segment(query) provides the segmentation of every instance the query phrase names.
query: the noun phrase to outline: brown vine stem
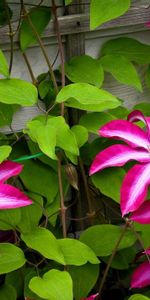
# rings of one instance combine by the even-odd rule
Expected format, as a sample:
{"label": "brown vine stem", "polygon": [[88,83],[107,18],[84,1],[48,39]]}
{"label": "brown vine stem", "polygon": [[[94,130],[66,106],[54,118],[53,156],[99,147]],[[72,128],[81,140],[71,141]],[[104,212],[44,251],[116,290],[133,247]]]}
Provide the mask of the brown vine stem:
{"label": "brown vine stem", "polygon": [[29,14],[26,9],[24,3],[24,2],[25,1],[21,0],[20,1],[22,8],[22,9],[24,16],[27,20],[36,38],[38,42],[44,57],[48,66],[51,77],[51,79],[52,79],[56,94],[59,92],[59,91],[56,79],[54,74],[53,69],[51,65],[50,61],[47,54],[43,43],[34,25],[33,24]]}
{"label": "brown vine stem", "polygon": [[10,18],[9,10],[8,5],[6,0],[4,0],[6,14],[8,22],[9,29],[10,45],[10,55],[9,70],[9,74],[11,74],[11,73],[13,62],[14,47],[13,38],[14,34],[11,23]]}
{"label": "brown vine stem", "polygon": [[[64,66],[65,64],[64,51],[60,33],[60,29],[57,14],[57,8],[55,2],[55,0],[52,0],[52,8],[54,16],[54,25],[56,32],[58,43],[59,50],[61,62],[61,79],[62,89],[65,85],[65,70]],[[67,208],[65,205],[64,200],[64,196],[62,180],[62,168],[61,157],[58,157],[58,175],[59,187],[61,206],[61,214],[63,233],[63,237],[66,238],[67,236],[66,215],[66,212]],[[61,106],[61,115],[63,118],[64,114],[64,103],[62,103]]]}
{"label": "brown vine stem", "polygon": [[64,195],[63,191],[62,178],[62,171],[61,160],[58,156],[58,173],[59,189],[60,194],[61,210],[61,215],[62,223],[63,233],[63,237],[66,238],[67,236],[66,218],[66,212],[67,208],[64,203]]}
{"label": "brown vine stem", "polygon": [[95,211],[93,211],[92,203],[89,191],[88,183],[87,178],[85,172],[84,166],[82,161],[80,157],[79,158],[79,164],[80,168],[83,181],[84,185],[84,187],[87,199],[89,209],[88,216],[89,220],[92,221],[92,220],[95,215]]}
{"label": "brown vine stem", "polygon": [[[57,14],[57,7],[55,3],[55,0],[52,0],[52,8],[54,16],[54,24],[56,32],[58,43],[60,56],[61,62],[61,75],[62,87],[66,86],[65,85],[65,63],[64,50],[62,41],[60,32],[60,28],[58,19]],[[61,115],[64,116],[64,103],[62,103],[61,106]]]}
{"label": "brown vine stem", "polygon": [[16,138],[16,142],[18,142],[20,138],[19,137],[17,133],[13,130],[12,125],[9,125],[9,127],[11,131],[14,135]]}
{"label": "brown vine stem", "polygon": [[139,242],[139,243],[144,251],[145,251],[145,255],[149,263],[150,263],[150,258],[148,254],[147,255],[146,250],[142,239],[140,235],[135,229],[133,223],[130,223],[130,227],[136,237]]}
{"label": "brown vine stem", "polygon": [[27,56],[25,52],[22,52],[22,54],[26,63],[29,73],[31,77],[32,82],[36,87],[37,81],[35,77],[31,66]]}
{"label": "brown vine stem", "polygon": [[111,266],[111,264],[115,256],[119,246],[125,234],[128,227],[129,227],[129,223],[127,221],[126,223],[118,240],[116,244],[114,249],[113,250],[112,254],[109,259],[106,269],[105,269],[103,277],[101,282],[100,285],[97,298],[95,299],[98,299],[96,300],[101,299],[101,293],[105,282],[110,268]]}

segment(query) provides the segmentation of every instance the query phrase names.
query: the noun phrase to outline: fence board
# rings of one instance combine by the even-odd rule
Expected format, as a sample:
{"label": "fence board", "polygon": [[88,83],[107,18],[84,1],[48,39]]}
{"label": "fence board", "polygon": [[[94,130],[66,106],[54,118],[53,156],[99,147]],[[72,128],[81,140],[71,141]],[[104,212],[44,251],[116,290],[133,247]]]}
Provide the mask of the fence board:
{"label": "fence board", "polygon": [[[94,32],[98,30],[99,37],[103,36],[107,36],[111,34],[115,35],[119,29],[119,34],[123,34],[127,32],[130,33],[140,31],[144,31],[148,30],[144,24],[150,20],[150,6],[144,6],[138,5],[130,8],[130,9],[127,13],[120,17],[115,20],[108,22],[97,28]],[[89,24],[89,14],[87,13],[82,14],[74,14],[70,15],[60,16],[59,19],[61,35],[70,35],[76,33],[82,33],[90,31]],[[5,44],[9,43],[8,29],[7,26],[0,28],[0,44]],[[43,35],[43,38],[48,39],[55,36],[54,25],[52,20]],[[17,27],[18,22],[14,22],[13,26],[15,32]],[[18,41],[18,36],[16,33],[14,40],[17,44]]]}

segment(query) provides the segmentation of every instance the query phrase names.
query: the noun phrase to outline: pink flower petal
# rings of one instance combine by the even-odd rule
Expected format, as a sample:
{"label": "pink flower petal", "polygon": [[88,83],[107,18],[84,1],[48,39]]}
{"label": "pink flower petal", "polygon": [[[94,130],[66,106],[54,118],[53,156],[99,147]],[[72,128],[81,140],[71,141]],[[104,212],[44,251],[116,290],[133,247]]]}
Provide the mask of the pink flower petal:
{"label": "pink flower petal", "polygon": [[4,161],[4,162],[0,164],[0,182],[4,182],[5,181],[11,177],[17,175],[22,171],[23,167],[22,165],[12,161]]}
{"label": "pink flower petal", "polygon": [[150,162],[150,153],[149,155],[148,151],[141,151],[135,150],[128,146],[124,145],[113,145],[100,152],[95,158],[91,166],[90,171],[90,175],[91,175],[105,168],[115,166],[122,166],[127,162],[131,160],[136,160],[143,163],[144,162]]}
{"label": "pink flower petal", "polygon": [[136,165],[129,170],[124,179],[123,182],[121,189],[121,204],[120,202],[122,214],[123,216],[128,213],[137,210],[144,201],[146,197],[148,188],[148,186],[150,183],[150,162],[146,164],[140,165]]}
{"label": "pink flower petal", "polygon": [[6,184],[0,183],[0,209],[9,209],[21,207],[26,206],[32,204],[32,201],[22,192],[16,188],[10,185]]}
{"label": "pink flower petal", "polygon": [[149,248],[144,252],[149,255],[150,255],[150,248]]}
{"label": "pink flower petal", "polygon": [[105,137],[118,139],[124,141],[128,144],[133,147],[141,147],[147,149],[149,149],[150,145],[150,141],[149,140],[146,132],[145,132],[140,128],[136,125],[129,122],[130,121],[122,120],[113,120],[108,123],[101,128],[100,128],[99,132],[101,136]]}
{"label": "pink flower petal", "polygon": [[149,28],[150,28],[150,21],[146,23],[145,26]]}
{"label": "pink flower petal", "polygon": [[130,219],[137,222],[141,224],[150,224],[150,200],[148,201],[144,201],[140,207],[134,212],[131,214]]}
{"label": "pink flower petal", "polygon": [[145,117],[141,111],[137,110],[136,110],[132,112],[128,115],[128,121],[132,122],[136,122],[140,120],[141,121],[142,121],[146,124],[148,132],[149,134],[150,132],[150,117]]}
{"label": "pink flower petal", "polygon": [[131,282],[131,288],[142,288],[147,286],[150,285],[150,263],[147,261],[146,261],[140,265],[140,266],[136,268],[132,275]]}

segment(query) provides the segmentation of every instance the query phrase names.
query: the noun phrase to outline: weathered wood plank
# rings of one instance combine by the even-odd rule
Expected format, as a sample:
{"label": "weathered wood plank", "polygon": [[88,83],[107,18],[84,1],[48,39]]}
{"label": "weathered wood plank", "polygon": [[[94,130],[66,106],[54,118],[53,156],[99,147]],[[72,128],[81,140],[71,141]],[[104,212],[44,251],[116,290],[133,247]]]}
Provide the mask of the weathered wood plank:
{"label": "weathered wood plank", "polygon": [[[77,32],[79,33],[69,34],[66,37],[66,60],[68,60],[74,56],[82,55],[85,54],[85,33],[83,32]],[[77,5],[69,6],[67,11],[68,15],[75,15],[78,13],[84,14],[85,5],[82,4],[84,0],[74,0],[74,2],[73,3]]]}
{"label": "weathered wood plank", "polygon": [[[115,20],[108,22],[104,24],[100,27],[95,30],[99,32],[99,37],[106,36],[110,35],[110,30],[112,35],[116,35],[116,29],[120,34],[132,32],[143,31],[147,30],[144,24],[150,20],[150,5],[147,9],[147,6],[143,7],[144,6],[133,6],[127,13]],[[79,14],[64,16],[59,17],[60,28],[61,30],[61,35],[68,35],[78,33],[90,32],[89,23],[89,16],[86,12],[86,14]],[[0,44],[9,43],[8,28],[4,27],[0,29]],[[49,26],[48,26],[43,35],[43,38],[48,39],[55,36],[55,30],[54,32],[53,22],[50,22]],[[17,44],[18,40],[18,35],[15,35],[14,40]],[[17,27],[17,21],[13,25],[15,31]]]}

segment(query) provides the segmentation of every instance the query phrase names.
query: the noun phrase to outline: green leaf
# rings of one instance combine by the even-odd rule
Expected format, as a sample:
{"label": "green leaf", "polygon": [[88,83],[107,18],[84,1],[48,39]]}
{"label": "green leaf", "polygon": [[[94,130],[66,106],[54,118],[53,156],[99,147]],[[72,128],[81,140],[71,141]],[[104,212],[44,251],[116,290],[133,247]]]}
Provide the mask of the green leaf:
{"label": "green leaf", "polygon": [[82,126],[78,125],[74,125],[71,129],[71,130],[74,134],[76,138],[79,149],[81,147],[87,142],[88,138],[88,132],[86,128]]}
{"label": "green leaf", "polygon": [[56,145],[64,150],[69,152],[74,155],[79,155],[79,150],[78,148],[76,139],[72,131],[71,130],[63,117],[59,116],[60,117],[52,117],[48,120],[48,124],[49,124],[53,127],[55,127],[57,131],[56,140]]}
{"label": "green leaf", "polygon": [[12,147],[7,145],[5,146],[0,146],[0,163],[1,163],[6,159],[8,158],[12,150]]}
{"label": "green leaf", "polygon": [[110,40],[104,44],[104,45],[101,52],[103,56],[104,55],[109,55],[107,54],[113,55],[111,54],[118,55],[122,55],[126,57],[129,61],[133,61],[139,64],[146,64],[150,62],[150,45],[147,45],[140,42],[134,39],[130,38],[119,38],[111,40]]}
{"label": "green leaf", "polygon": [[122,15],[129,9],[130,5],[130,0],[115,0],[117,1],[111,0],[91,0],[90,9],[90,26],[91,30],[94,29],[99,26],[106,22],[116,18]]}
{"label": "green leaf", "polygon": [[4,210],[0,210],[0,230],[14,230],[19,223],[21,219],[21,213],[20,208],[15,208],[17,209],[10,209]]}
{"label": "green leaf", "polygon": [[23,233],[27,233],[31,231],[33,231],[34,227],[35,227],[38,225],[39,221],[42,216],[43,212],[43,198],[40,196],[36,194],[32,193],[28,193],[28,196],[33,200],[33,204],[25,207],[23,207],[20,209],[21,213],[21,217],[18,227]]}
{"label": "green leaf", "polygon": [[44,99],[48,93],[51,88],[51,82],[47,80],[42,80],[44,81],[41,81],[38,87],[39,94],[42,99]]}
{"label": "green leaf", "polygon": [[[39,7],[41,6],[34,8],[29,11],[28,15],[30,19],[30,20],[35,28],[36,32],[37,30],[38,35],[41,35],[48,24],[51,18],[51,12],[49,7]],[[26,17],[22,22],[20,29],[20,42],[21,50],[23,51],[29,46],[35,43],[37,40],[36,36],[31,27],[28,21],[28,17]]]}
{"label": "green leaf", "polygon": [[65,262],[63,254],[55,237],[50,231],[44,228],[40,227],[36,229],[29,233],[25,234],[22,233],[21,236],[22,240],[25,242],[28,247],[37,251],[41,254],[46,258],[57,261],[58,262],[61,264],[65,265]]}
{"label": "green leaf", "polygon": [[146,69],[145,81],[148,88],[150,88],[150,67],[149,65],[147,71]]}
{"label": "green leaf", "polygon": [[[51,202],[47,207],[46,205],[46,212],[48,215],[49,222],[54,226],[56,225],[57,218],[59,214],[60,204],[60,194],[58,190],[58,193],[55,198],[52,204]],[[67,177],[64,175],[66,175],[63,168],[62,169],[62,175],[63,179],[62,181],[63,187],[64,197],[67,197],[68,189],[69,189],[69,185]]]}
{"label": "green leaf", "polygon": [[[2,26],[8,24],[8,17],[6,13],[5,2],[5,0],[0,0],[0,26]],[[12,12],[9,6],[8,7],[9,18],[11,19],[12,16]]]}
{"label": "green leaf", "polygon": [[28,299],[41,300],[42,300],[44,299],[39,297],[34,293],[33,293],[29,287],[29,283],[32,278],[37,275],[37,272],[32,268],[33,269],[28,269],[28,271],[25,275],[24,282],[24,297]]}
{"label": "green leaf", "polygon": [[150,228],[150,224],[141,224],[134,222],[134,224],[135,230],[139,232],[141,236],[142,241],[145,249],[147,249],[149,246]]}
{"label": "green leaf", "polygon": [[105,71],[111,73],[113,77],[121,83],[126,84],[130,86],[132,86],[136,88],[140,91],[142,91],[142,86],[137,72],[136,69],[132,63],[124,56],[116,54],[109,55],[111,54],[107,55],[106,55],[101,58],[100,61]]}
{"label": "green leaf", "polygon": [[80,266],[89,262],[92,264],[99,264],[99,261],[95,255],[95,253],[86,245],[77,240],[69,238],[66,238],[58,240],[58,243],[64,256],[66,264],[69,265],[73,265]]}
{"label": "green leaf", "polygon": [[133,110],[140,110],[144,115],[149,116],[150,114],[150,106],[148,102],[146,103],[147,102],[144,102],[136,104],[133,108]]}
{"label": "green leaf", "polygon": [[[52,168],[56,173],[57,171],[57,161],[55,160],[50,159],[48,156],[44,155],[44,152],[43,155],[39,156],[37,159],[39,160],[43,163],[47,165]],[[31,139],[27,142],[28,144],[29,149],[31,153],[32,154],[39,153],[40,151],[39,147],[37,143],[34,143]]]}
{"label": "green leaf", "polygon": [[32,278],[29,284],[30,289],[39,296],[45,299],[50,300],[73,300],[72,285],[72,280],[68,272],[64,271],[61,271],[53,269],[44,274],[43,278],[37,277]]}
{"label": "green leaf", "polygon": [[19,248],[12,244],[5,243],[1,243],[0,246],[0,274],[4,274],[15,270],[21,267],[25,264],[25,259],[23,251]]}
{"label": "green leaf", "polygon": [[85,55],[84,56],[80,56],[74,57],[67,63],[65,65],[65,73],[69,80],[75,83],[81,82],[82,83],[88,83],[96,86],[99,87],[102,85],[104,78],[104,74],[102,66],[100,61],[89,56]]}
{"label": "green leaf", "polygon": [[45,154],[51,158],[56,160],[57,158],[55,154],[56,140],[56,128],[47,123],[45,124],[44,124],[38,120],[32,120],[34,121],[29,121],[27,124],[27,130],[23,131],[27,133],[33,141],[38,143],[40,150]]}
{"label": "green leaf", "polygon": [[68,85],[61,89],[56,98],[56,102],[59,103],[65,102],[65,105],[70,107],[77,108],[84,110],[95,111],[105,111],[103,110],[114,108],[119,106],[120,105],[120,101],[114,96],[108,92],[86,83],[74,83],[76,84],[72,84]]}
{"label": "green leaf", "polygon": [[24,285],[24,281],[23,270],[21,269],[19,269],[17,270],[6,274],[5,279],[5,283],[12,286],[14,288],[15,288],[17,295],[17,300],[20,296],[21,297],[23,290]]}
{"label": "green leaf", "polygon": [[[91,290],[95,285],[97,281],[99,273],[99,265],[93,265],[89,263],[79,267],[74,266],[70,266],[68,270],[72,278],[73,282],[73,289],[75,300],[81,300],[82,298],[86,298]],[[84,281],[83,279],[84,277]]]}
{"label": "green leaf", "polygon": [[46,211],[48,215],[48,219],[51,225],[54,226],[56,225],[57,218],[59,214],[60,204],[60,197],[59,193],[58,193],[53,202],[54,203],[52,203],[46,207]]}
{"label": "green leaf", "polygon": [[0,82],[0,102],[7,104],[18,104],[24,106],[31,106],[37,102],[38,96],[37,90],[35,86],[32,84],[23,80],[19,79],[1,79]]}
{"label": "green leaf", "polygon": [[6,125],[11,125],[12,121],[13,115],[16,109],[16,105],[10,105],[2,103],[0,103],[0,127],[2,127]]}
{"label": "green leaf", "polygon": [[[122,270],[129,269],[131,263],[133,262],[136,255],[136,253],[135,248],[131,247],[129,248],[128,248],[118,251],[113,259],[112,263],[111,264],[111,268],[117,269],[118,270]],[[106,263],[107,265],[110,258],[110,256],[106,257],[100,258]]]}
{"label": "green leaf", "polygon": [[147,297],[141,294],[135,294],[131,296],[128,300],[149,300],[150,298]]}
{"label": "green leaf", "polygon": [[5,77],[9,77],[9,67],[6,59],[1,49],[0,52],[0,74],[4,75]]}
{"label": "green leaf", "polygon": [[109,113],[114,117],[118,119],[127,119],[127,117],[130,112],[131,111],[126,108],[122,106],[116,108],[115,109],[109,110]]}
{"label": "green leaf", "polygon": [[99,135],[98,131],[100,128],[101,127],[108,122],[113,120],[116,119],[115,116],[111,115],[111,113],[107,112],[102,112],[104,113],[98,112],[94,112],[92,113],[88,113],[83,115],[80,119],[80,125],[84,126],[89,132],[94,133]]}
{"label": "green leaf", "polygon": [[86,128],[87,128],[88,131],[92,133],[97,134],[99,135],[98,130],[105,124],[110,121],[117,119],[126,119],[128,114],[131,112],[126,109],[127,108],[121,107],[117,107],[117,108],[110,110],[108,111],[110,112],[102,112],[87,113],[83,115],[80,119],[79,123]]}
{"label": "green leaf", "polygon": [[56,155],[55,154],[55,147],[57,146],[61,148],[66,151],[68,151],[74,155],[78,155],[79,153],[78,147],[77,144],[76,139],[73,133],[70,129],[64,118],[60,116],[56,117],[49,117],[48,121],[44,120],[45,122],[38,120],[33,120],[27,123],[27,130],[25,130],[33,141],[38,143],[39,147],[43,153],[47,155],[51,158],[53,159],[57,159]]}
{"label": "green leaf", "polygon": [[45,165],[38,161],[39,162],[37,162],[29,160],[28,161],[24,161],[24,166],[23,170],[20,175],[20,177],[23,182],[23,183],[28,190],[32,192],[40,195],[46,197],[46,198],[48,202],[49,203],[53,202],[58,192],[58,178],[56,173],[49,167]]}
{"label": "green leaf", "polygon": [[[89,246],[94,251],[97,256],[106,256],[111,255],[114,248],[115,248],[116,244],[120,237],[123,229],[121,227],[113,225],[96,225],[87,229],[82,233],[80,237],[80,241],[81,241]],[[127,230],[118,248],[118,251],[122,249],[128,248],[134,244],[136,240],[136,238],[132,231],[128,230]]]}
{"label": "green leaf", "polygon": [[122,183],[123,179],[125,175],[126,174],[124,170],[120,168],[110,168],[103,170],[96,174],[91,177],[93,184],[99,189],[101,193],[109,197],[119,203],[120,201],[120,190]]}
{"label": "green leaf", "polygon": [[3,300],[16,300],[17,298],[16,291],[14,287],[8,284],[3,284],[5,285],[0,286],[0,299]]}
{"label": "green leaf", "polygon": [[65,0],[65,5],[68,5],[72,3],[72,0]]}

